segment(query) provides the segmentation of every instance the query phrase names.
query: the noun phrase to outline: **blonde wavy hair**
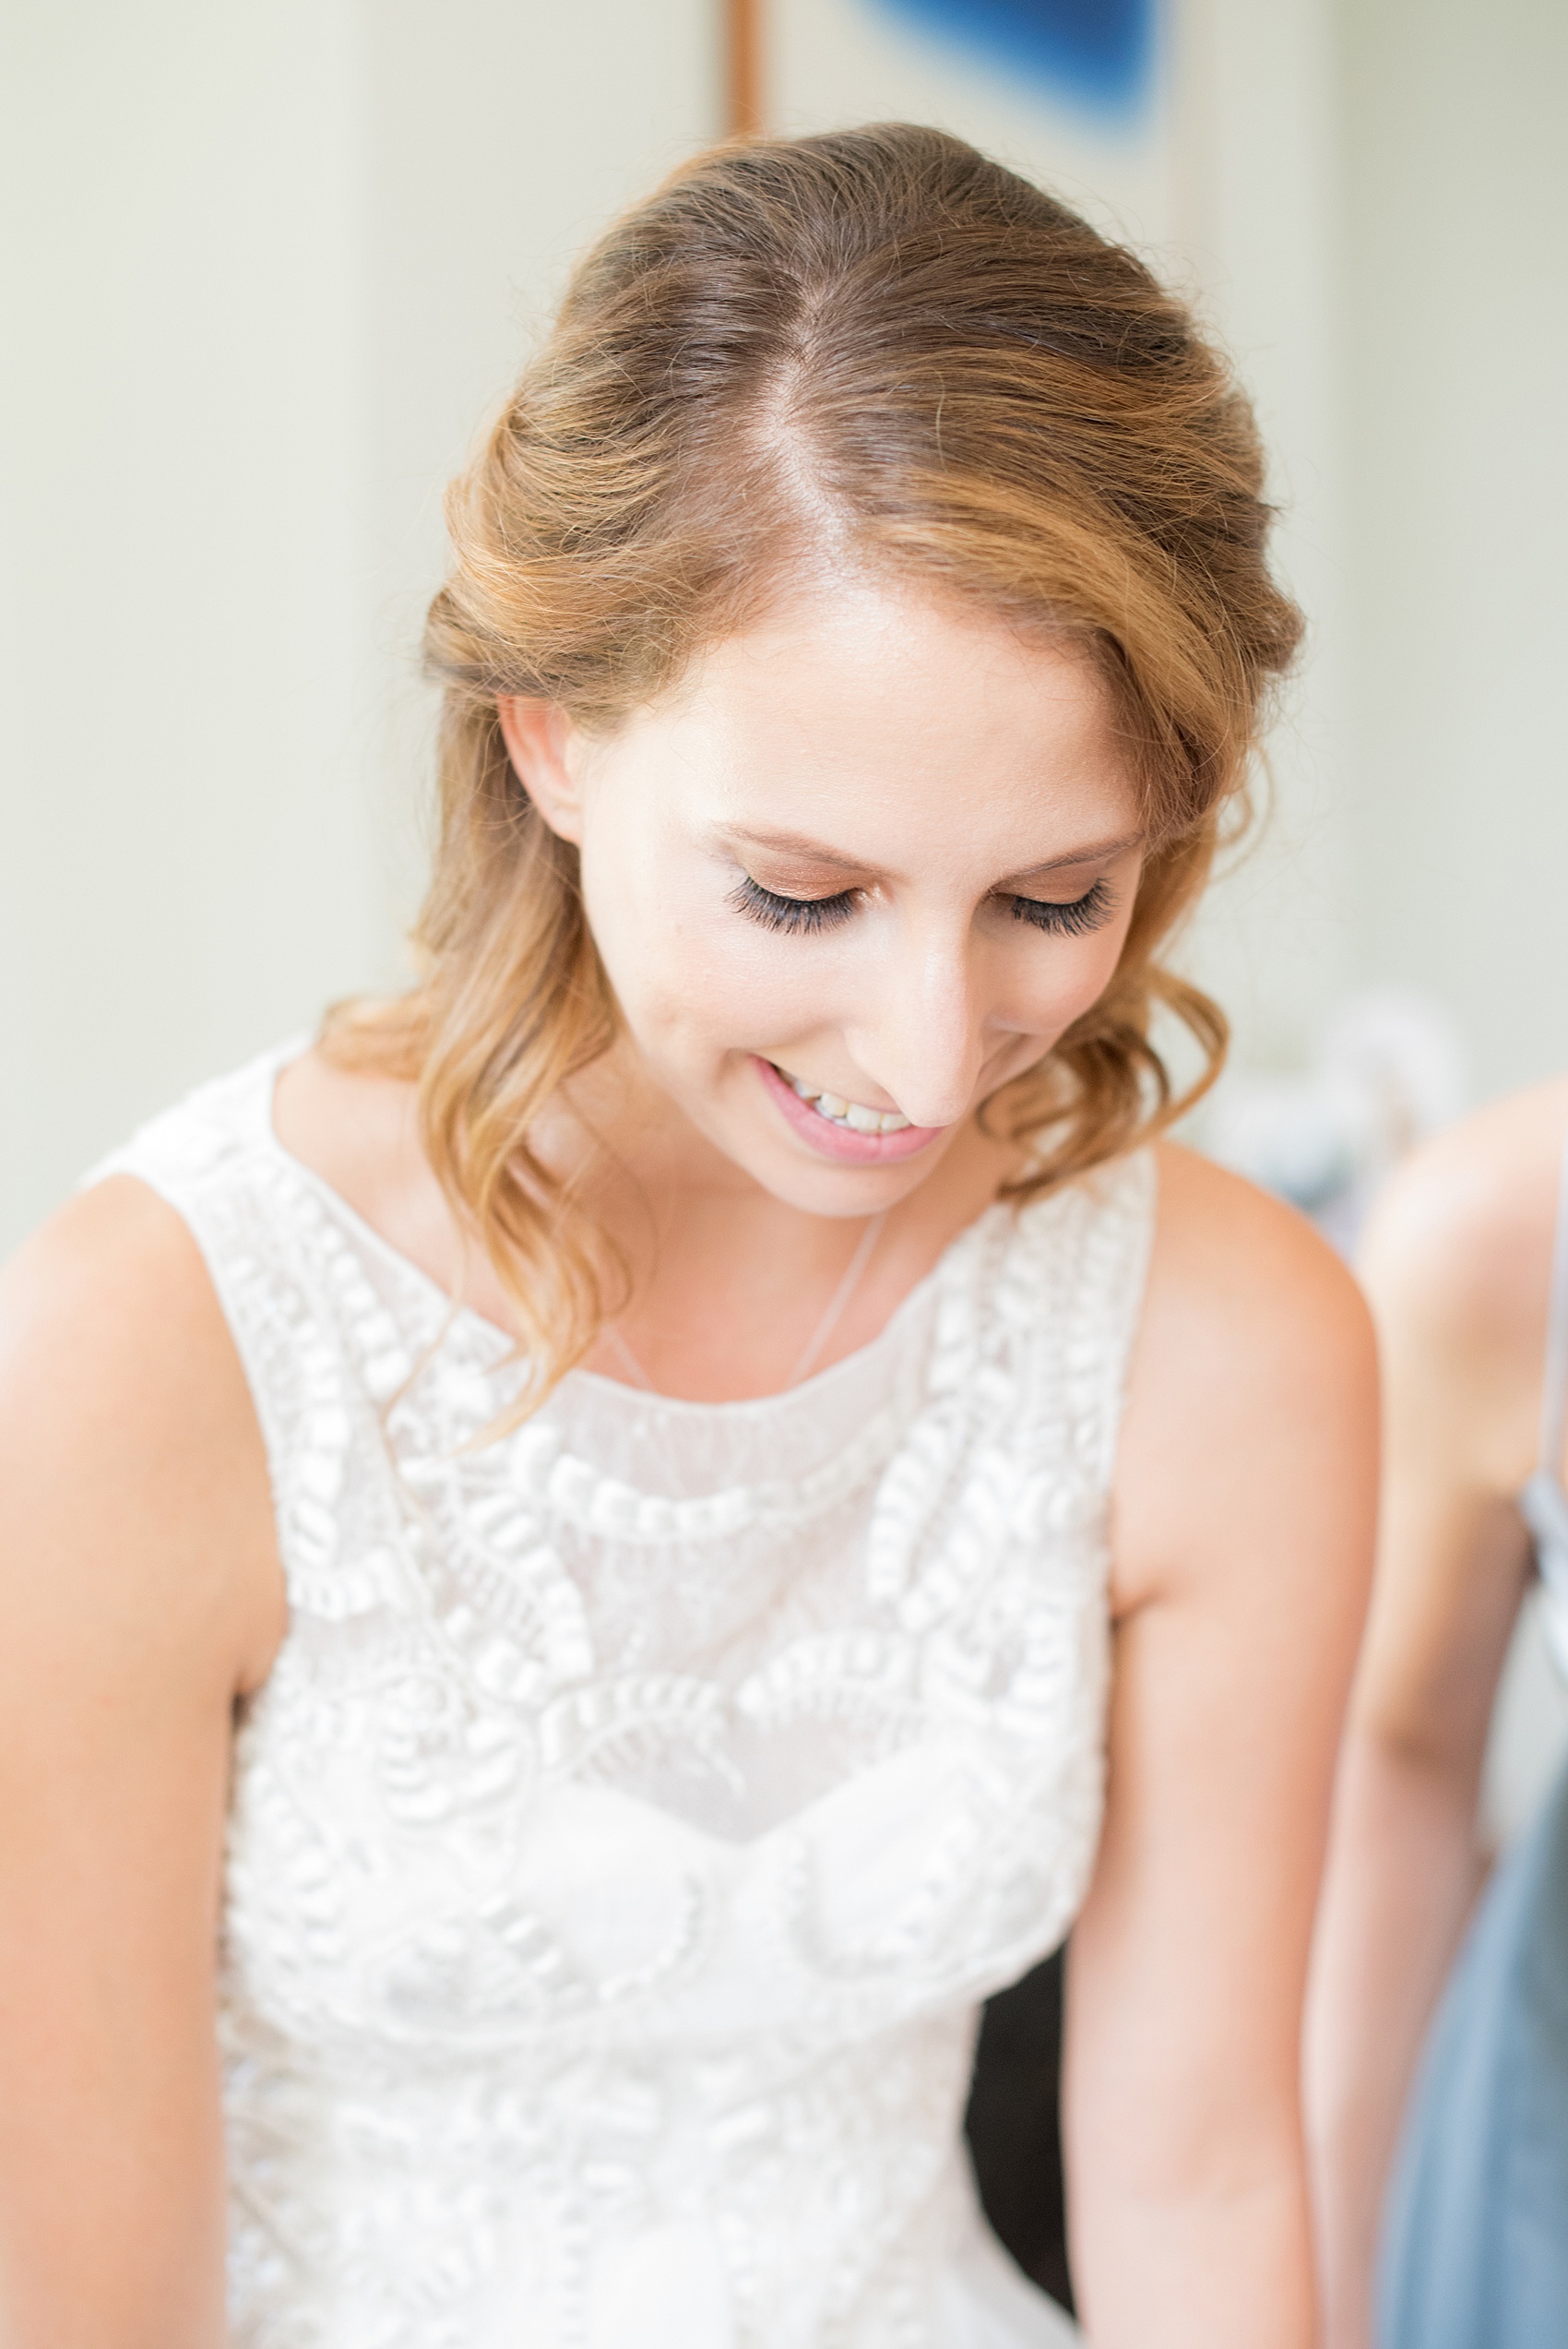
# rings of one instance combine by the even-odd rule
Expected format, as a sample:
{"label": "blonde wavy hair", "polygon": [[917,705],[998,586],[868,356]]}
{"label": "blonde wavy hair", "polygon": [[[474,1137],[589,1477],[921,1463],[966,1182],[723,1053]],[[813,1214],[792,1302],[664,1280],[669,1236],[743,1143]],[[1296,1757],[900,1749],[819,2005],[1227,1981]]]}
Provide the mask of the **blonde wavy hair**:
{"label": "blonde wavy hair", "polygon": [[[600,732],[670,687],[698,651],[743,628],[820,557],[826,514],[838,559],[1065,632],[1087,647],[1111,686],[1146,810],[1150,845],[1125,946],[1111,986],[1041,1063],[987,1103],[988,1123],[1032,1147],[1016,1198],[1059,1185],[1171,1123],[1218,1073],[1227,1034],[1219,1008],[1155,958],[1206,879],[1224,811],[1242,789],[1271,682],[1289,664],[1301,622],[1268,572],[1261,452],[1248,404],[1186,312],[1138,260],[1047,195],[952,137],[892,124],[806,138],[730,145],[696,157],[612,227],[576,270],[554,327],[447,502],[454,563],[428,616],[427,660],[445,687],[440,754],[440,835],[432,884],[415,935],[423,975],[404,998],[342,1008],[328,1022],[324,1045],[338,1061],[416,1080],[424,1148],[467,1235],[491,1260],[517,1317],[528,1410],[591,1347],[605,1313],[610,1257],[586,1211],[534,1146],[541,1111],[616,1038],[618,1011],[583,910],[576,852],[539,817],[510,765],[498,726],[498,696],[538,697]],[[1200,1080],[1179,1093],[1149,1031],[1158,1006],[1186,1023],[1203,1055]]]}

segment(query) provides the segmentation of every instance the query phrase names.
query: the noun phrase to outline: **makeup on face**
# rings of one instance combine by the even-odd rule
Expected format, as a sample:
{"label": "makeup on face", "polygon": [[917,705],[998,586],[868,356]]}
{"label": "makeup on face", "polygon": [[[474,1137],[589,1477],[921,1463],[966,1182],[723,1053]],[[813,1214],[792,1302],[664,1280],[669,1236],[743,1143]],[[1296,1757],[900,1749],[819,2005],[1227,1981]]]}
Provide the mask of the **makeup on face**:
{"label": "makeup on face", "polygon": [[[766,929],[792,936],[817,936],[852,920],[865,884],[818,894],[805,888],[796,892],[769,887],[749,870],[743,870],[729,899],[733,908]],[[1097,929],[1114,916],[1117,900],[1102,872],[1077,892],[1062,897],[1031,895],[1024,888],[999,887],[990,897],[1016,919],[1053,935],[1077,936]],[[1070,878],[1097,864],[1108,864],[1141,843],[1136,836],[1103,844],[1059,861]],[[1034,879],[1035,887],[1045,888],[1054,868],[1047,868]],[[808,848],[819,864],[829,861],[823,849]]]}
{"label": "makeup on face", "polygon": [[615,1146],[629,1163],[640,1153],[638,1120],[667,1119],[647,1087],[745,1174],[809,1212],[865,1212],[922,1182],[988,1095],[1037,1063],[1112,975],[1137,889],[1141,814],[1103,684],[1084,652],[905,590],[836,590],[712,650],[666,704],[652,705],[585,757],[579,838],[585,905],[624,1017],[624,1049],[642,1108]]}

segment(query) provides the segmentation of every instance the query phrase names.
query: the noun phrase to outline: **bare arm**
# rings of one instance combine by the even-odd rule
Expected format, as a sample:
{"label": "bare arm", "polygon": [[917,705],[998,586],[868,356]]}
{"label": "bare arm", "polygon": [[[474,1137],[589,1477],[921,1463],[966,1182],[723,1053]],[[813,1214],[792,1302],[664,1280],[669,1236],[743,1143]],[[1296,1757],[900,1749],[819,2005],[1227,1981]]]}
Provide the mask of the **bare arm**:
{"label": "bare arm", "polygon": [[1308,2089],[1322,2243],[1326,2333],[1331,2349],[1368,2349],[1373,2267],[1384,2192],[1420,2044],[1485,1872],[1475,1823],[1491,1707],[1529,1568],[1526,1536],[1511,1499],[1532,1468],[1559,1144],[1566,1103],[1555,1087],[1485,1115],[1425,1153],[1392,1188],[1370,1235],[1363,1271],[1381,1335],[1385,1389],[1384,1479],[1376,1591],[1347,1731],[1315,1963],[1308,2045]]}
{"label": "bare arm", "polygon": [[74,1203],[0,1277],[0,2335],[8,2349],[216,2349],[224,2339],[222,2174],[214,2023],[215,1952],[232,1711],[236,1696],[264,1672],[282,1624],[262,1448],[239,1367],[196,1250],[171,1210],[133,1182],[117,1179]]}
{"label": "bare arm", "polygon": [[1075,2276],[1095,2349],[1306,2349],[1315,2338],[1314,2294],[1300,2095],[1300,2014],[1336,1747],[1370,1570],[1376,1403],[1371,1333],[1349,1278],[1300,1220],[1216,1169],[1173,1151],[1164,1153],[1160,1222],[1119,1471],[1116,1534],[1117,1640],[1108,1818],[1096,1881],[1072,1945],[1064,2100]]}

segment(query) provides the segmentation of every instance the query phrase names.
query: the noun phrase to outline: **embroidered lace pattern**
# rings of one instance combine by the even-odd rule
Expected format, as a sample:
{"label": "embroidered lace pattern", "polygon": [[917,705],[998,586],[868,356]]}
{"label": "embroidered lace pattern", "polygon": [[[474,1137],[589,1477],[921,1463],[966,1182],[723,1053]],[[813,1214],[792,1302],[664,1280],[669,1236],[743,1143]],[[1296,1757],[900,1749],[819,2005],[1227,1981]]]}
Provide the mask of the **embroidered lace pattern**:
{"label": "embroidered lace pattern", "polygon": [[1099,1830],[1108,1659],[1105,1521],[1127,1352],[1141,1294],[1155,1186],[1146,1153],[1025,1210],[982,1215],[871,1347],[781,1397],[726,1405],[682,1404],[577,1372],[519,1433],[482,1440],[517,1375],[496,1330],[449,1304],[275,1141],[269,1122],[276,1055],[192,1097],[99,1171],[137,1174],[177,1206],[198,1238],[245,1365],[267,1441],[292,1618],[273,1672],[239,1724],[227,1866],[222,2020],[232,2185],[232,2325],[237,2349],[933,2349],[973,2201],[959,2131],[978,2000],[1057,1944],[1083,1896]]}

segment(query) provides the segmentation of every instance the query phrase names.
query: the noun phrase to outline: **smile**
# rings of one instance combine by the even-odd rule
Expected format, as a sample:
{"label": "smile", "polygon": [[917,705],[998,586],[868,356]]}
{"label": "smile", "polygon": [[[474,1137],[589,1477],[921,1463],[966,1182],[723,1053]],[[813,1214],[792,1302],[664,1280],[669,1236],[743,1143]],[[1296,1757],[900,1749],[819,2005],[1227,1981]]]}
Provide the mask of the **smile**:
{"label": "smile", "polygon": [[771,1063],[797,1096],[828,1122],[857,1133],[871,1135],[897,1132],[909,1128],[912,1122],[897,1111],[879,1112],[815,1087]]}
{"label": "smile", "polygon": [[888,1164],[919,1155],[948,1129],[916,1126],[901,1113],[874,1110],[805,1082],[761,1055],[753,1055],[753,1067],[789,1127],[815,1156],[861,1166]]}

